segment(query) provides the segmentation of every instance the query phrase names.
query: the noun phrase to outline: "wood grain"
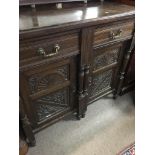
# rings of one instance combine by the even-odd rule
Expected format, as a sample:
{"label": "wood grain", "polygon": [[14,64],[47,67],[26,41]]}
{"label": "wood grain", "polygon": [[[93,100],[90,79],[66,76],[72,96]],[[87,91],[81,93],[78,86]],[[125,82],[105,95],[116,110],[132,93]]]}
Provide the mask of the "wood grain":
{"label": "wood grain", "polygon": [[[28,121],[25,131],[27,137],[31,143],[35,142],[34,133],[35,133],[58,121],[69,113],[76,112],[78,120],[85,117],[88,104],[110,93],[118,94],[122,87],[120,76],[120,72],[124,74],[127,62],[125,55],[129,49],[134,29],[134,7],[116,3],[106,2],[91,2],[86,5],[82,5],[78,3],[76,7],[71,4],[67,4],[60,10],[55,9],[53,5],[44,5],[38,6],[33,10],[28,6],[20,7],[20,31],[19,35],[20,39],[19,63],[20,85],[20,95],[22,99],[24,114]],[[51,53],[55,44],[59,44],[60,48],[57,54],[46,58],[38,54],[37,52],[39,48],[43,48],[47,55]]]}

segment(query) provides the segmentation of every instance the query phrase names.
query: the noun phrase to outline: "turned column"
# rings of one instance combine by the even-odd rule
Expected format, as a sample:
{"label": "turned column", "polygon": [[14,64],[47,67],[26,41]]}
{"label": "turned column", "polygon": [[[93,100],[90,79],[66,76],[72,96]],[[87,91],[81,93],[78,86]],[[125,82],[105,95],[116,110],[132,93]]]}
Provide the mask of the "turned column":
{"label": "turned column", "polygon": [[78,90],[78,108],[77,115],[77,119],[80,120],[83,114],[84,112],[85,114],[86,109],[85,102],[84,104],[84,99],[85,97],[83,88],[84,82],[84,66],[81,66],[79,71],[79,75]]}
{"label": "turned column", "polygon": [[119,93],[120,95],[121,90],[124,80],[125,76],[125,72],[127,68],[128,63],[130,59],[131,53],[134,48],[135,44],[135,35],[133,35],[133,36],[130,47],[125,56],[123,62],[121,70],[119,75],[118,84],[116,89],[114,93],[114,100],[118,95]]}
{"label": "turned column", "polygon": [[83,118],[85,117],[86,109],[87,111],[88,95],[88,89],[89,84],[88,81],[90,69],[90,64],[89,66],[90,60],[89,61],[90,57],[89,58],[91,51],[92,53],[93,37],[93,29],[91,28],[83,28],[81,32],[81,48],[79,58],[79,67],[78,89],[78,110],[77,117],[78,119]]}

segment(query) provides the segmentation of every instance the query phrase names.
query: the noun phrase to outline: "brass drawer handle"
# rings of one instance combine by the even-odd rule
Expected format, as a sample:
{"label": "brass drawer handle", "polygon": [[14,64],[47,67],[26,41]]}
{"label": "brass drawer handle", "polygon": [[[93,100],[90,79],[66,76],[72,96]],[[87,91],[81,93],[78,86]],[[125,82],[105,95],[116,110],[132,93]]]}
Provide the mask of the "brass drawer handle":
{"label": "brass drawer handle", "polygon": [[52,53],[48,54],[46,54],[45,50],[43,48],[39,48],[37,52],[38,52],[39,55],[41,55],[45,58],[54,56],[54,55],[58,54],[59,50],[60,50],[60,46],[57,44],[56,43],[53,49]]}
{"label": "brass drawer handle", "polygon": [[120,37],[121,37],[122,33],[122,30],[120,29],[116,32],[118,33],[110,32],[110,35],[112,39],[116,39]]}

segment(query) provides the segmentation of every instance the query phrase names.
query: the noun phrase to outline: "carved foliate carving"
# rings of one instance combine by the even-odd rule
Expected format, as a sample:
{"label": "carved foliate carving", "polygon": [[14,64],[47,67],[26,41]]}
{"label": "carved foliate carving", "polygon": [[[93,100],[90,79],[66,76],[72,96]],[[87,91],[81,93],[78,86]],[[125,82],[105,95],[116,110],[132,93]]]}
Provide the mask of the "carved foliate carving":
{"label": "carved foliate carving", "polygon": [[107,88],[110,87],[112,76],[112,72],[113,74],[112,70],[107,70],[109,71],[106,71],[102,73],[95,75],[94,76],[92,80],[91,92],[90,95],[93,96],[98,94],[102,92]]}
{"label": "carved foliate carving", "polygon": [[57,69],[58,72],[62,74],[66,81],[67,79],[68,81],[68,66],[62,66],[62,67]]}
{"label": "carved foliate carving", "polygon": [[117,48],[118,49],[114,49],[110,51],[106,52],[101,55],[96,56],[94,59],[93,69],[96,70],[107,65],[109,65],[118,61],[118,57],[119,49]]}
{"label": "carved foliate carving", "polygon": [[59,84],[59,83],[69,79],[68,76],[68,66],[66,65],[67,66],[63,66],[59,68],[54,72],[45,76],[38,75],[36,74],[32,76],[29,78],[29,82],[30,90],[32,94],[37,92],[48,88],[49,86],[55,84],[53,85]]}
{"label": "carved foliate carving", "polygon": [[49,95],[47,95],[41,98],[36,101],[35,102],[36,107],[38,116],[38,120],[40,121],[51,116],[56,114],[57,113],[65,110],[69,108],[68,95],[68,88],[66,91],[66,89],[64,90],[60,90],[57,92],[53,93]]}

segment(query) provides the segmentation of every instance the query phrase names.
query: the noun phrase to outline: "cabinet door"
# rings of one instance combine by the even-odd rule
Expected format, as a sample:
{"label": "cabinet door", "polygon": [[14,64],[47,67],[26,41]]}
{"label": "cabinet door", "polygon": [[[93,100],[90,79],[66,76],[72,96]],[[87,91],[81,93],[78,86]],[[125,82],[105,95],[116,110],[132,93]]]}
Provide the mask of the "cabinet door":
{"label": "cabinet door", "polygon": [[94,48],[93,53],[92,51],[91,62],[92,62],[91,67],[91,76],[89,80],[90,84],[89,85],[89,101],[91,101],[95,100],[104,95],[113,91],[114,91],[116,84],[116,78],[121,60],[123,55],[124,43],[116,43],[118,44],[107,45],[100,47]]}
{"label": "cabinet door", "polygon": [[76,81],[76,57],[68,59],[67,59],[57,62],[36,67],[25,70],[21,70],[20,75],[20,89],[21,95],[23,98],[26,111],[32,125],[33,129],[40,128],[47,125],[53,120],[62,116],[66,113],[70,111],[75,108],[76,102],[76,92],[77,88]]}

